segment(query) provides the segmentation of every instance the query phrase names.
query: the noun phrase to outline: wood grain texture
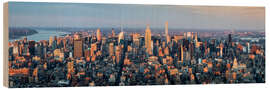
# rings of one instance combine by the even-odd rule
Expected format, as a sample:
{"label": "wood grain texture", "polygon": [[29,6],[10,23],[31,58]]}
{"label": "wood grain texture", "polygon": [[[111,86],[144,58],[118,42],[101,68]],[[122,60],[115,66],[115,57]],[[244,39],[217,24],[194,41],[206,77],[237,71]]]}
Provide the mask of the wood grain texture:
{"label": "wood grain texture", "polygon": [[3,46],[3,50],[4,48],[3,53],[4,55],[2,56],[4,57],[3,62],[4,66],[3,64],[4,67],[2,68],[4,69],[3,72],[4,70],[3,75],[3,83],[5,87],[9,87],[8,70],[8,2],[5,2],[3,6],[4,6],[3,9],[4,7],[3,14],[4,14],[3,17],[4,15],[3,20],[4,20],[3,25],[4,23],[3,30],[3,40],[4,38],[3,42],[4,40]]}

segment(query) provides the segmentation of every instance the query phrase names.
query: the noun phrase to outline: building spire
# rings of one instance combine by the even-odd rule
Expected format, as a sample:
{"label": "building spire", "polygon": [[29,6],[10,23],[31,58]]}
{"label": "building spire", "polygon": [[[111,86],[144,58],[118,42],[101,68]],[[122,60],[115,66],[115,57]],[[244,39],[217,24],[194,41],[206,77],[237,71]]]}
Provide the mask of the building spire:
{"label": "building spire", "polygon": [[233,67],[231,68],[236,69],[238,68],[238,65],[236,57],[235,56],[233,63]]}
{"label": "building spire", "polygon": [[168,34],[168,21],[166,21],[165,24],[165,36],[169,35]]}
{"label": "building spire", "polygon": [[150,29],[150,25],[148,23],[146,28],[147,30]]}
{"label": "building spire", "polygon": [[122,23],[120,28],[121,32],[123,32],[123,27]]}

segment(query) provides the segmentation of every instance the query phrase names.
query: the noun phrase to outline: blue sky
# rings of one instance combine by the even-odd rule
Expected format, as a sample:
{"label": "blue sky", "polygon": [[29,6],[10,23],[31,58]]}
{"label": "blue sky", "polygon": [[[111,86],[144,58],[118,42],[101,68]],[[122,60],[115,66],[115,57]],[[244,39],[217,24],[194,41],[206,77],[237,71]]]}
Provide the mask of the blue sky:
{"label": "blue sky", "polygon": [[153,28],[164,28],[164,24],[167,20],[169,23],[169,28],[190,29],[218,29],[222,30],[225,29],[258,30],[265,30],[265,11],[264,7],[226,7],[218,6],[220,7],[210,6],[188,6],[156,5],[139,5],[117,4],[102,4],[80,3],[49,3],[27,2],[9,2],[9,25],[13,27],[91,27],[107,27],[111,28],[123,26],[129,28],[139,28],[146,27],[146,24],[148,24]]}

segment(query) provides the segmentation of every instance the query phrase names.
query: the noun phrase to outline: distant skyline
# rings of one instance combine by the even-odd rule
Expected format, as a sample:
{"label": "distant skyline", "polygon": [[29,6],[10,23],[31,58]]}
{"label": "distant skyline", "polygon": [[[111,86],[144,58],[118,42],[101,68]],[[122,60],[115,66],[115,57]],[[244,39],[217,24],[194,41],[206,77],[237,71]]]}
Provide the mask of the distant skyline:
{"label": "distant skyline", "polygon": [[30,2],[9,2],[9,26],[12,27],[80,27],[93,28],[93,27],[100,28],[113,28],[120,27],[121,25],[125,28],[145,28],[148,23],[151,28],[165,28],[165,22],[168,21],[168,25],[169,29],[171,28],[188,29],[211,29],[222,30],[226,29],[231,30],[231,29],[238,30],[265,30],[265,7],[250,7],[216,6],[197,6],[175,5],[155,5],[133,4],[105,4],[83,3],[52,3]]}

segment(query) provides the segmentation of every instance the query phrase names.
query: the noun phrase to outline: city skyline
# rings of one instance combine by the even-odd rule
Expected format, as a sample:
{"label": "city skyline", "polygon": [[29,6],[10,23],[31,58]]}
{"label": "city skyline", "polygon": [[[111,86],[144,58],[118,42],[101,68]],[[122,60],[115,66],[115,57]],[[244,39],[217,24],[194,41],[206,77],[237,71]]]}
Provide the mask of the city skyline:
{"label": "city skyline", "polygon": [[10,27],[74,27],[107,28],[113,28],[123,26],[123,28],[145,28],[145,25],[149,24],[153,28],[157,28],[164,29],[164,22],[170,22],[169,29],[173,28],[186,29],[213,29],[217,31],[224,30],[224,29],[231,30],[231,29],[238,30],[253,30],[255,31],[260,30],[264,31],[265,27],[265,12],[264,7],[248,7],[216,6],[187,6],[165,5],[150,5],[128,4],[124,5],[116,4],[89,4],[77,3],[73,4],[69,3],[45,3],[31,2],[33,3],[25,2],[10,2],[9,5],[9,23]]}
{"label": "city skyline", "polygon": [[222,84],[265,83],[265,47],[264,11],[264,7],[198,6],[165,5],[113,4],[94,4],[72,3],[49,3],[27,2],[9,2],[8,6],[9,10],[8,36],[6,66],[8,73],[8,87],[13,88],[59,87],[101,86],[124,86],[163,85]]}
{"label": "city skyline", "polygon": [[[198,32],[183,32],[182,35],[168,35],[168,30],[169,22],[165,22],[164,34],[152,35],[150,25],[147,25],[144,34],[134,33],[129,33],[128,36],[122,31],[116,36],[113,28],[110,35],[103,35],[99,28],[94,32],[81,31],[61,36],[50,36],[50,40],[40,40],[38,41],[30,40],[26,37],[15,41],[9,42],[9,84],[11,88],[40,87],[66,87],[89,86],[122,86],[145,85],[166,85],[199,84],[227,84],[250,83],[265,83],[265,44],[264,33],[256,32],[207,32],[198,34]],[[217,38],[220,34],[224,38]]]}

